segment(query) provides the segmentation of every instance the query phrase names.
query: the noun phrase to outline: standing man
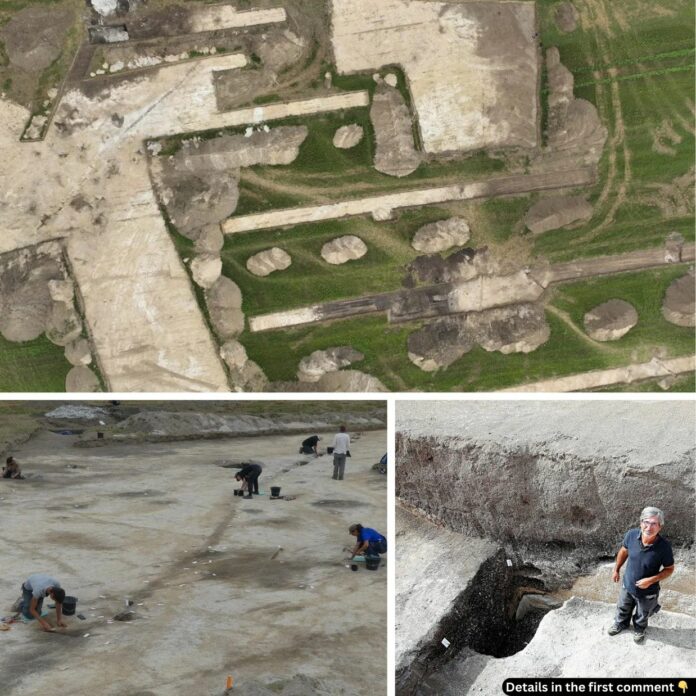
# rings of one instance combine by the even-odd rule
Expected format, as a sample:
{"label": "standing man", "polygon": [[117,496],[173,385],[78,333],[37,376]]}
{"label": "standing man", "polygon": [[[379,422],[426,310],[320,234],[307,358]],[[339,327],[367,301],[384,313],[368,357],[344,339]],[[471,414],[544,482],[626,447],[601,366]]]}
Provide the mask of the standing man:
{"label": "standing man", "polygon": [[54,631],[53,627],[45,620],[41,618],[41,611],[44,598],[48,596],[55,601],[56,621],[58,627],[67,627],[62,618],[62,604],[65,598],[65,592],[58,581],[47,574],[39,573],[29,576],[22,585],[22,614],[26,619],[37,619],[42,631]]}
{"label": "standing man", "polygon": [[319,435],[314,435],[307,438],[302,442],[300,450],[300,454],[314,454],[315,458],[319,456],[317,449],[318,442],[322,439]]}
{"label": "standing man", "polygon": [[660,609],[658,602],[660,587],[659,582],[669,577],[674,572],[674,560],[671,544],[659,534],[664,522],[664,513],[656,507],[645,507],[640,516],[640,529],[630,529],[624,537],[621,547],[617,555],[612,578],[617,584],[620,580],[620,568],[628,561],[622,583],[616,613],[615,623],[608,631],[609,635],[616,635],[629,627],[633,613],[634,641],[641,644],[644,640],[649,617]]}
{"label": "standing man", "polygon": [[387,552],[387,541],[385,537],[375,530],[371,528],[366,528],[357,522],[349,527],[349,533],[358,539],[350,557],[352,559],[357,555],[363,554],[367,556],[377,556]]}
{"label": "standing man", "polygon": [[251,499],[253,493],[259,495],[258,479],[262,472],[262,468],[260,464],[251,463],[244,465],[240,471],[234,476],[237,481],[245,480],[247,484],[247,495],[243,496],[244,498]]}
{"label": "standing man", "polygon": [[334,436],[333,449],[333,474],[332,478],[335,480],[343,480],[345,467],[346,458],[349,454],[350,442],[350,438],[346,431],[346,425],[341,425],[338,433]]}

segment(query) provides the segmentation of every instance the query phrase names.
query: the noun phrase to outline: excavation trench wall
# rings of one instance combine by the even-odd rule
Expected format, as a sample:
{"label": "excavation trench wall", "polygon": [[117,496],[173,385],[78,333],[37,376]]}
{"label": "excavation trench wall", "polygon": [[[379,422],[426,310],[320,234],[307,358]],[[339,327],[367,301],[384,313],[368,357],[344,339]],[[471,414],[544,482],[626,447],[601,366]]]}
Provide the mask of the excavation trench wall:
{"label": "excavation trench wall", "polygon": [[615,553],[626,530],[637,526],[639,512],[644,506],[655,505],[666,511],[667,521],[664,533],[675,545],[693,544],[694,481],[693,474],[694,448],[677,449],[672,457],[655,464],[633,461],[628,447],[625,454],[614,456],[583,456],[572,451],[572,442],[566,453],[541,441],[511,444],[483,442],[464,437],[411,435],[397,432],[396,456],[396,493],[407,505],[415,507],[435,522],[467,535],[497,540],[509,547],[554,547],[569,550],[583,548],[588,556]]}
{"label": "excavation trench wall", "polygon": [[[409,664],[397,668],[396,683],[397,692],[403,696],[417,693],[419,685],[424,677],[452,658],[461,648],[468,646],[480,653],[490,653],[491,642],[497,640],[505,644],[508,626],[506,611],[507,602],[512,595],[512,573],[505,563],[505,552],[501,549],[493,556],[483,562],[475,576],[458,597],[451,612],[440,621],[432,635],[432,640],[421,646]],[[443,638],[451,644],[446,648],[442,643]]]}

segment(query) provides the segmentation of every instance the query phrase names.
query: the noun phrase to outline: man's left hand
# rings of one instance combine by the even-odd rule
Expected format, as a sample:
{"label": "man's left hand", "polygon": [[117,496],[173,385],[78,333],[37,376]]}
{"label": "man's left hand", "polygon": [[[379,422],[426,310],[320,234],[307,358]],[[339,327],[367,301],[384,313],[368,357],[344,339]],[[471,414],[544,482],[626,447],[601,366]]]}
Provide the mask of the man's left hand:
{"label": "man's left hand", "polygon": [[56,622],[58,627],[67,628],[67,624],[61,620]]}
{"label": "man's left hand", "polygon": [[646,589],[653,584],[654,584],[654,579],[652,578],[644,578],[636,582],[636,587],[640,589]]}

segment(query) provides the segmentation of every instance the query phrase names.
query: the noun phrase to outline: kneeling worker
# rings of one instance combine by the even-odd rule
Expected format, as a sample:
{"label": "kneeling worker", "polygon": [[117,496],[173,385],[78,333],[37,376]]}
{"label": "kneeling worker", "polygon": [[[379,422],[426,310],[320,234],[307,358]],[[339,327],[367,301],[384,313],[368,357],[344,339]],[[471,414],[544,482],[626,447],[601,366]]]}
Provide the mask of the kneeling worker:
{"label": "kneeling worker", "polygon": [[44,598],[49,597],[55,601],[56,623],[58,627],[66,627],[62,617],[62,605],[66,594],[59,582],[47,574],[39,573],[30,575],[22,585],[22,613],[25,618],[37,620],[43,631],[54,631],[53,627],[45,620],[41,618],[41,611]]}
{"label": "kneeling worker", "polygon": [[357,538],[357,542],[352,552],[351,559],[357,555],[376,556],[387,552],[387,541],[385,537],[373,529],[364,527],[360,524],[352,524],[349,528],[349,533]]}
{"label": "kneeling worker", "polygon": [[235,479],[239,481],[246,480],[247,488],[247,495],[242,496],[247,499],[252,498],[252,493],[259,494],[258,479],[262,472],[262,467],[258,464],[247,464],[235,475]]}
{"label": "kneeling worker", "polygon": [[2,478],[9,479],[24,479],[19,466],[15,459],[11,456],[6,459],[6,465],[2,469]]}
{"label": "kneeling worker", "polygon": [[314,435],[307,438],[302,442],[299,454],[314,454],[315,458],[319,456],[317,449],[318,442],[322,439],[319,435]]}

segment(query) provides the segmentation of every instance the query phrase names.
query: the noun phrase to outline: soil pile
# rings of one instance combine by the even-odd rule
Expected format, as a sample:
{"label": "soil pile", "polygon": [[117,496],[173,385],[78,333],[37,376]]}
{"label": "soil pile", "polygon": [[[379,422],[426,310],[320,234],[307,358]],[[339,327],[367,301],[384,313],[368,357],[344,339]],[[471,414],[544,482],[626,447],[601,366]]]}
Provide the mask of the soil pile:
{"label": "soil pile", "polygon": [[550,335],[543,308],[534,304],[520,304],[443,318],[425,325],[419,330],[411,334],[408,339],[408,358],[424,371],[433,371],[450,365],[477,345],[488,351],[498,351],[502,353],[531,352],[547,341]]}
{"label": "soil pile", "polygon": [[671,323],[681,326],[692,327],[696,326],[696,285],[694,271],[692,270],[684,276],[674,281],[669,287],[666,292],[662,307],[662,312],[665,319]]}
{"label": "soil pile", "polygon": [[321,253],[322,258],[328,263],[335,265],[343,264],[351,260],[359,259],[367,253],[367,246],[360,238],[354,235],[346,235],[332,240],[322,246]]}
{"label": "soil pile", "polygon": [[585,222],[592,217],[593,207],[581,196],[559,196],[541,199],[530,208],[524,219],[525,226],[534,234],[540,234],[547,231],[561,228],[576,222]]}
{"label": "soil pile", "polygon": [[635,326],[638,321],[638,314],[634,307],[628,302],[614,298],[597,306],[584,315],[583,324],[589,336],[598,341],[609,341],[618,340]]}
{"label": "soil pile", "polygon": [[250,257],[246,262],[246,266],[249,272],[257,276],[265,277],[271,273],[277,271],[285,270],[290,266],[292,261],[290,255],[282,249],[274,246],[273,248],[259,252]]}
{"label": "soil pile", "polygon": [[370,111],[370,117],[374,130],[376,145],[374,160],[375,170],[393,176],[402,177],[412,173],[420,165],[421,157],[414,145],[411,116],[404,98],[398,90],[380,83],[375,90]]}
{"label": "soil pile", "polygon": [[417,230],[412,241],[412,247],[418,251],[429,254],[445,251],[456,246],[462,246],[468,242],[470,237],[470,229],[465,219],[454,217],[449,219],[439,221],[425,225]]}

